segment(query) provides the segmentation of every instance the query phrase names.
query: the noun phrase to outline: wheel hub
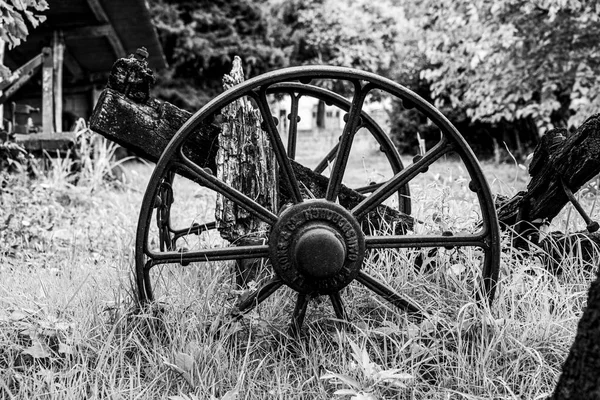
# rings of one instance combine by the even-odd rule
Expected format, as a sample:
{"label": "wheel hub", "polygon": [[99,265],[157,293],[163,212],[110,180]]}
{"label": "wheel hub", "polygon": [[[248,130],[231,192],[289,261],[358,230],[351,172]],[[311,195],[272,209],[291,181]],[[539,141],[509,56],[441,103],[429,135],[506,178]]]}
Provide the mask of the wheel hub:
{"label": "wheel hub", "polygon": [[361,267],[365,251],[364,235],[356,219],[344,208],[334,203],[323,200],[309,200],[293,206],[285,210],[271,232],[269,243],[270,260],[277,275],[289,286],[300,293],[311,294],[329,294],[338,291],[355,279]]}

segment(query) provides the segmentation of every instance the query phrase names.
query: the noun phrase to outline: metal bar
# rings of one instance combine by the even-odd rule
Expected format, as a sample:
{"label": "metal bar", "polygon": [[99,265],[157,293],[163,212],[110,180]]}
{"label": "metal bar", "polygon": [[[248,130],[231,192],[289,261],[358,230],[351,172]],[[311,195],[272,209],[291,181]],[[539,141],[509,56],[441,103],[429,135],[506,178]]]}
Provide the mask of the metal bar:
{"label": "metal bar", "polygon": [[374,278],[363,271],[360,271],[356,279],[371,291],[382,297],[387,301],[396,307],[411,314],[420,319],[425,318],[425,313],[419,309],[419,308],[403,298],[393,289],[385,284]]}
{"label": "metal bar", "polygon": [[299,120],[298,112],[299,108],[299,100],[302,95],[297,95],[293,92],[289,94],[291,99],[291,108],[289,116],[290,126],[289,124],[288,139],[288,157],[291,159],[295,159],[296,150],[297,142],[297,128]]}
{"label": "metal bar", "polygon": [[326,194],[326,200],[333,201],[337,199],[348,160],[354,136],[360,124],[360,117],[363,103],[366,96],[373,86],[368,83],[365,87],[361,87],[359,82],[355,80],[354,84],[355,88],[355,92],[350,109],[348,113],[348,118],[344,127],[335,161],[331,174]]}
{"label": "metal bar", "polygon": [[586,224],[586,227],[589,233],[597,232],[600,227],[600,224],[592,220],[576,198],[573,193],[561,177],[560,182],[563,190],[571,203],[575,208],[579,214],[584,220]]}
{"label": "metal bar", "polygon": [[391,179],[379,188],[371,195],[365,199],[351,210],[352,214],[358,219],[361,219],[404,185],[405,185],[414,177],[426,169],[430,165],[453,148],[444,137],[440,142],[430,150],[420,159],[399,172]]}
{"label": "metal bar", "polygon": [[269,249],[268,245],[251,245],[249,246],[240,246],[199,250],[184,252],[173,251],[165,252],[154,252],[148,249],[148,255],[153,261],[154,265],[158,264],[173,263],[183,263],[200,262],[232,260],[250,258],[257,258],[261,257],[265,258],[269,256]]}
{"label": "metal bar", "polygon": [[367,249],[388,248],[416,248],[460,246],[480,247],[484,249],[490,248],[486,243],[485,232],[475,235],[460,235],[454,236],[432,235],[401,235],[379,236],[365,236],[365,244]]}
{"label": "metal bar", "polygon": [[173,240],[174,242],[178,239],[182,237],[194,234],[198,235],[206,231],[216,229],[216,222],[210,222],[202,224],[195,223],[190,226],[186,228],[174,229],[169,226],[170,231],[173,235]]}
{"label": "metal bar", "polygon": [[385,182],[375,183],[357,188],[353,189],[357,192],[361,194],[371,193],[373,192],[382,186],[387,183],[387,181]]}
{"label": "metal bar", "polygon": [[272,225],[279,219],[275,214],[259,204],[241,192],[227,185],[191,161],[181,152],[182,163],[174,163],[174,166],[183,170],[190,174],[202,184],[220,193],[238,205],[262,220]]}
{"label": "metal bar", "polygon": [[254,292],[247,298],[236,306],[239,313],[244,313],[249,311],[265,300],[273,294],[277,290],[284,284],[279,277],[273,277],[272,279],[263,285]]}
{"label": "metal bar", "polygon": [[329,295],[334,310],[337,318],[341,320],[348,320],[348,316],[339,292],[336,292]]}
{"label": "metal bar", "polygon": [[294,172],[278,131],[273,119],[266,96],[266,88],[261,88],[259,93],[251,92],[257,103],[260,111],[263,118],[264,128],[268,133],[272,147],[279,165],[279,171],[283,179],[284,183],[288,185],[291,199],[294,203],[298,203],[302,202],[302,195]]}
{"label": "metal bar", "polygon": [[327,167],[332,160],[336,157],[339,147],[339,143],[337,143],[327,154],[323,159],[313,170],[314,172],[318,173],[322,173]]}
{"label": "metal bar", "polygon": [[289,329],[289,335],[293,337],[297,337],[300,331],[304,321],[308,304],[310,299],[309,296],[303,293],[298,293],[295,307],[294,311],[292,315],[292,320]]}

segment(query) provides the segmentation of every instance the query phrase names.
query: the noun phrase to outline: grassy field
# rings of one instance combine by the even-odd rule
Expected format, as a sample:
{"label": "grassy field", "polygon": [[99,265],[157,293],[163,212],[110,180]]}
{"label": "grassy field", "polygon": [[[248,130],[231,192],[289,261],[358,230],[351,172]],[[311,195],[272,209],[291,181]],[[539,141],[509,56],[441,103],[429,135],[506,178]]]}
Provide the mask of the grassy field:
{"label": "grassy field", "polygon": [[[282,290],[240,321],[228,324],[226,313],[241,293],[233,284],[230,266],[219,263],[166,267],[159,277],[178,289],[161,297],[161,306],[143,313],[136,312],[132,279],[134,239],[140,202],[152,167],[143,163],[126,164],[126,182],[107,182],[100,179],[107,166],[98,165],[86,171],[77,186],[68,182],[64,167],[57,165],[38,181],[17,175],[7,176],[0,193],[0,399],[71,399],[94,398],[127,399],[376,399],[543,399],[552,391],[569,348],[584,304],[593,272],[573,254],[562,262],[563,274],[557,277],[547,272],[539,257],[528,256],[510,248],[505,237],[499,288],[493,308],[479,308],[468,291],[460,290],[470,258],[440,268],[445,284],[436,289],[430,285],[431,276],[414,268],[398,268],[415,262],[415,252],[382,252],[368,260],[365,269],[435,311],[432,318],[417,324],[370,293],[353,284],[342,294],[350,312],[350,323],[336,322],[328,301],[312,301],[301,338],[290,338],[285,334],[294,301],[290,291]],[[438,209],[454,220],[478,214],[463,196],[468,176],[455,160],[442,160],[411,185],[415,217],[427,219]],[[371,145],[357,146],[346,181],[350,185],[386,178],[385,161]],[[526,185],[527,172],[518,165],[482,164],[493,192],[511,195]],[[183,180],[178,189],[178,205],[199,215],[210,215],[213,198],[202,189]],[[571,231],[582,228],[583,224],[567,207],[553,228]],[[587,190],[584,200],[586,208],[596,216],[594,190]],[[308,149],[297,157],[307,161],[321,157]]]}

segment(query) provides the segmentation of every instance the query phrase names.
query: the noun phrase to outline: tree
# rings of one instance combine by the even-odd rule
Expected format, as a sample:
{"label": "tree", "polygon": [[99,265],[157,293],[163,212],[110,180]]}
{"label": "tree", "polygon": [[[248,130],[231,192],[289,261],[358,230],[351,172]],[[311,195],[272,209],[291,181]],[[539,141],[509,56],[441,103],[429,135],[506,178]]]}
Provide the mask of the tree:
{"label": "tree", "polygon": [[[6,42],[10,48],[17,46],[25,39],[29,33],[28,23],[34,29],[47,18],[40,13],[48,9],[48,3],[44,0],[11,0],[9,1],[0,1],[0,46],[4,46]],[[0,57],[0,81],[7,79],[10,75],[10,71],[1,64],[2,60]]]}
{"label": "tree", "polygon": [[316,64],[325,64],[350,67],[387,75],[394,64],[399,35],[402,30],[399,24],[403,19],[403,9],[396,6],[389,0],[375,2],[368,0],[270,0],[272,34],[275,44],[283,49],[293,65]]}
{"label": "tree", "polygon": [[471,120],[495,123],[532,118],[540,135],[554,127],[577,127],[592,113],[600,107],[600,87],[596,78],[599,68],[598,46],[596,38],[600,31],[598,7],[594,2],[550,0],[538,1],[522,0],[512,1],[431,0],[422,4],[415,15],[425,33],[421,46],[432,65],[421,74],[430,84],[437,107],[447,105],[456,109],[464,109]]}
{"label": "tree", "polygon": [[46,17],[38,13],[48,9],[48,3],[44,0],[12,0],[0,2],[0,38],[8,44],[10,48],[17,46],[20,42],[26,38],[29,32],[28,23],[34,28],[44,21]]}
{"label": "tree", "polygon": [[170,68],[158,76],[158,83],[155,92],[158,96],[188,110],[196,110],[222,91],[221,77],[231,69],[234,55],[240,56],[245,64],[247,78],[282,66],[286,64],[283,52],[272,45],[268,35],[268,25],[264,8],[264,1],[236,0],[229,1],[221,0],[150,0],[150,11],[158,32]]}

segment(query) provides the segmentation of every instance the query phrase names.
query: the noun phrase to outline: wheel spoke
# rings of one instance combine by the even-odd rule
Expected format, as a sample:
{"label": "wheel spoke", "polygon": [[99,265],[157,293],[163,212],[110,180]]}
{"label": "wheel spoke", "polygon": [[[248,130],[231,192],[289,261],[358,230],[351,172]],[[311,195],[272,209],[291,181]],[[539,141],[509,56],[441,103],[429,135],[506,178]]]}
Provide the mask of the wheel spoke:
{"label": "wheel spoke", "polygon": [[374,192],[376,190],[387,183],[388,182],[383,182],[379,183],[375,183],[357,188],[352,189],[361,194],[366,194]]}
{"label": "wheel spoke", "polygon": [[251,245],[249,246],[238,246],[200,250],[184,252],[173,251],[160,253],[149,252],[154,264],[201,262],[213,261],[234,260],[238,259],[268,257],[269,250],[267,245]]}
{"label": "wheel spoke", "polygon": [[178,168],[182,169],[192,176],[196,180],[203,185],[222,194],[230,200],[262,220],[272,225],[276,222],[278,218],[275,214],[259,204],[241,192],[229,186],[217,178],[194,163],[181,153],[182,162],[173,164]]}
{"label": "wheel spoke", "polygon": [[485,234],[480,234],[475,235],[465,234],[453,236],[433,235],[401,235],[379,236],[366,236],[365,239],[366,249],[388,248],[419,248],[436,247],[463,246],[480,247],[486,249],[489,247],[485,240]]}
{"label": "wheel spoke", "polygon": [[279,277],[274,277],[264,284],[251,294],[244,300],[237,304],[237,311],[241,313],[247,312],[251,310],[272,295],[275,291],[279,289],[283,284]]}
{"label": "wheel spoke", "polygon": [[481,288],[482,292],[478,291],[477,290],[476,297],[478,301],[483,301],[482,297],[490,304],[491,304],[495,295],[496,287],[497,282],[499,273],[499,269],[494,267],[500,263],[499,257],[495,259],[490,248],[484,249],[486,257],[485,257],[482,274],[483,278]]}
{"label": "wheel spoke", "polygon": [[136,267],[136,276],[138,292],[138,298],[139,302],[143,304],[149,302],[153,300],[152,291],[147,289],[150,282],[149,275],[149,271],[153,265],[151,258],[144,263],[139,263]]}
{"label": "wheel spoke", "polygon": [[348,318],[343,302],[341,298],[340,292],[336,292],[329,295],[336,317],[341,320],[347,320]]}
{"label": "wheel spoke", "polygon": [[302,195],[299,187],[288,156],[272,116],[266,95],[266,88],[261,88],[259,93],[251,92],[256,101],[263,119],[264,127],[269,136],[272,147],[280,168],[279,172],[285,184],[288,186],[292,202],[297,203],[302,202]]}
{"label": "wheel spoke", "polygon": [[216,222],[210,222],[202,224],[194,223],[190,226],[186,228],[176,229],[172,229],[171,232],[173,235],[173,242],[175,243],[179,238],[193,234],[198,235],[204,232],[211,230],[216,229]]}
{"label": "wheel spoke", "polygon": [[291,108],[289,116],[288,115],[289,120],[288,143],[288,150],[287,154],[290,159],[295,159],[297,140],[298,115],[300,94],[297,95],[291,91],[290,95],[291,101]]}
{"label": "wheel spoke", "polygon": [[398,173],[391,179],[376,190],[375,192],[360,203],[352,210],[353,215],[358,219],[362,219],[367,213],[371,211],[394,193],[398,191],[400,187],[407,184],[409,181],[446,153],[452,150],[452,146],[444,136],[439,143],[430,150],[421,158]]}
{"label": "wheel spoke", "polygon": [[303,293],[298,293],[297,299],[294,311],[292,317],[291,326],[290,324],[289,332],[290,336],[294,337],[298,335],[300,331],[303,324],[306,313],[307,307],[310,299],[309,296]]}
{"label": "wheel spoke", "polygon": [[355,88],[355,92],[350,109],[348,113],[348,118],[344,127],[332,171],[326,194],[326,200],[331,201],[335,201],[339,193],[344,173],[348,160],[354,136],[360,124],[362,107],[366,96],[373,86],[369,84],[362,88],[357,80],[354,84]]}
{"label": "wheel spoke", "polygon": [[363,271],[360,271],[356,279],[371,291],[382,297],[387,301],[396,307],[411,314],[417,318],[422,319],[425,317],[425,313],[416,306],[403,298],[392,288],[369,275]]}
{"label": "wheel spoke", "polygon": [[319,163],[313,170],[315,172],[321,174],[329,165],[331,161],[335,159],[337,153],[339,148],[339,143],[337,143],[327,154]]}

